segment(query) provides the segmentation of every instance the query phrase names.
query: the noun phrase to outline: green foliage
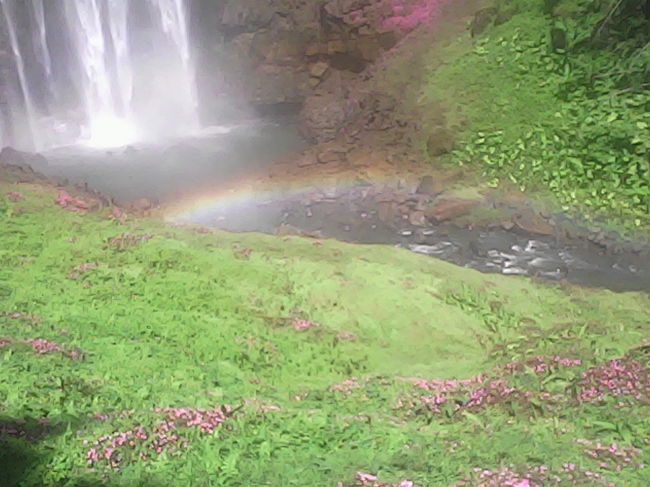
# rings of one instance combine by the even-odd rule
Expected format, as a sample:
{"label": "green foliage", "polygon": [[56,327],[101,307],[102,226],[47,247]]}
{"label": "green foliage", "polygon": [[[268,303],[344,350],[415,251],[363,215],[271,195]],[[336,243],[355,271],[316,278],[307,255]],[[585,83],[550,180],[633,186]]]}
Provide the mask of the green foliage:
{"label": "green foliage", "polygon": [[[648,336],[648,296],[537,285],[526,279],[489,276],[397,249],[298,239],[281,240],[268,236],[201,232],[148,220],[117,222],[105,215],[69,213],[52,204],[55,193],[41,187],[0,185],[0,205],[12,210],[0,215],[0,275],[3,290],[0,294],[0,483],[3,487],[158,486],[295,486],[351,485],[356,471],[377,473],[385,483],[409,479],[423,486],[447,486],[471,474],[473,468],[498,469],[507,464],[518,470],[542,463],[557,471],[568,461],[626,486],[647,485],[647,471],[632,464],[619,472],[599,466],[599,460],[587,456],[576,438],[644,449],[637,460],[646,463],[650,460],[644,440],[650,426],[647,405],[622,409],[563,401],[551,413],[534,404],[510,402],[459,414],[449,407],[443,415],[418,414],[394,406],[415,392],[405,377],[460,379],[491,371],[511,360],[523,362],[536,355],[582,358],[583,367],[534,375],[524,372],[513,378],[513,385],[527,391],[571,391],[586,368],[623,355]],[[88,468],[88,453],[98,439],[141,426],[150,432],[160,422],[159,408],[217,408],[230,403],[235,412],[211,435],[187,428],[180,432],[188,447],[166,450],[143,461],[137,454],[150,452],[141,443],[123,452],[119,469],[105,469],[104,463]],[[38,354],[29,340],[37,337],[60,346]],[[312,320],[320,325],[297,331],[293,319]],[[9,190],[20,191],[26,199],[13,203],[3,196]],[[350,391],[331,386],[357,383]],[[635,350],[635,359],[642,360],[643,349]],[[253,249],[242,259],[241,248]]]}
{"label": "green foliage", "polygon": [[[461,44],[446,53],[456,60],[433,72],[431,80],[432,89],[442,86],[448,94],[453,82],[463,87],[453,88],[452,95],[463,108],[463,115],[469,122],[468,138],[453,155],[453,162],[478,168],[494,185],[506,180],[524,189],[551,190],[566,210],[581,210],[591,217],[603,217],[629,227],[650,227],[650,42],[650,23],[633,8],[627,8],[619,2],[607,5],[603,2],[547,2],[549,17],[521,0],[513,0],[510,5],[519,5],[521,12],[505,24],[494,27],[466,53]],[[566,43],[553,47],[552,32],[561,32]]]}

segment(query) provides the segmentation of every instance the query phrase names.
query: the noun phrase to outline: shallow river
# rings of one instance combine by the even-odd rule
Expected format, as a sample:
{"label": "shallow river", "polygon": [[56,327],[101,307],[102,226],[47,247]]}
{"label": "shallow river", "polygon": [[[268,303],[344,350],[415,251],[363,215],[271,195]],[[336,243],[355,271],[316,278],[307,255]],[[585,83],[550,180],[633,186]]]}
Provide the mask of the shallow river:
{"label": "shallow river", "polygon": [[[379,219],[374,199],[362,197],[359,188],[351,188],[346,192],[313,198],[309,193],[283,198],[261,200],[256,198],[210,204],[181,216],[179,220],[241,232],[255,231],[273,233],[279,228],[293,232],[302,230],[321,236],[359,243],[395,245],[486,272],[534,276],[555,280],[561,279],[587,286],[605,287],[616,290],[635,290],[650,291],[650,255],[644,251],[609,253],[596,244],[580,239],[558,241],[552,237],[538,237],[515,231],[459,228],[444,224],[424,228],[411,226],[407,220],[387,223]],[[132,200],[143,197],[153,200],[168,201],[187,197],[217,184],[224,179],[243,176],[291,152],[304,148],[305,144],[292,126],[264,123],[206,130],[201,136],[151,145],[144,144],[115,150],[101,150],[76,147],[61,148],[47,153],[48,167],[38,169],[50,176],[64,177],[76,182],[83,182],[119,200]]]}

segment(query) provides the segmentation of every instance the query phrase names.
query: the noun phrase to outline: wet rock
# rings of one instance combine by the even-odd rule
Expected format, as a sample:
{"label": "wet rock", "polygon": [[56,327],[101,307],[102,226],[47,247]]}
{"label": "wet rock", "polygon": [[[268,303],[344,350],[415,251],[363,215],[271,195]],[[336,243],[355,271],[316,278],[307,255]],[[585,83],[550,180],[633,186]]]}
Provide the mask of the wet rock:
{"label": "wet rock", "polygon": [[502,222],[501,222],[500,226],[505,230],[508,231],[514,228],[515,224],[510,220],[506,220]]}
{"label": "wet rock", "polygon": [[319,231],[306,231],[285,223],[284,223],[277,227],[275,233],[280,236],[295,236],[320,239],[323,238],[323,234]]}
{"label": "wet rock", "polygon": [[390,202],[380,202],[377,206],[377,213],[379,220],[386,223],[390,223],[394,221],[398,213],[397,209],[394,203]]}
{"label": "wet rock", "polygon": [[419,187],[420,181],[417,177],[407,177],[405,178],[401,178],[398,182],[398,189],[404,191],[409,194],[413,194],[416,193]]}
{"label": "wet rock", "polygon": [[393,193],[389,191],[384,191],[380,193],[375,197],[375,201],[379,203],[389,202],[393,202],[396,201],[396,195]]}
{"label": "wet rock", "polygon": [[323,200],[334,200],[338,199],[339,195],[339,191],[336,185],[336,183],[335,183],[331,185],[325,185],[320,189],[322,196]]}
{"label": "wet rock", "polygon": [[528,233],[550,236],[555,234],[555,228],[539,215],[533,212],[527,212],[513,217],[514,224],[520,229]]}
{"label": "wet rock", "polygon": [[309,72],[310,76],[316,78],[322,78],[326,74],[329,69],[328,63],[322,61],[314,64],[310,67]]}
{"label": "wet rock", "polygon": [[397,207],[398,212],[402,217],[403,219],[408,220],[410,215],[412,211],[412,208],[407,204],[402,204],[398,206]]}
{"label": "wet rock", "polygon": [[405,204],[409,204],[414,207],[420,200],[419,195],[409,192],[402,192],[395,195],[395,200],[399,203]]}
{"label": "wet rock", "polygon": [[425,175],[427,176],[422,177],[418,186],[415,193],[431,196],[435,196],[441,193],[444,189],[443,183],[439,180],[430,175]]}
{"label": "wet rock", "polygon": [[436,201],[432,207],[426,210],[426,216],[429,218],[438,222],[456,218],[467,214],[480,204],[480,200],[471,199],[451,198],[449,199],[440,199]]}
{"label": "wet rock", "polygon": [[414,208],[413,206],[414,211],[418,211],[422,212],[426,211],[429,206],[430,202],[425,200],[420,200],[415,203]]}
{"label": "wet rock", "polygon": [[344,149],[340,148],[327,148],[318,153],[317,157],[318,163],[325,164],[343,162],[346,160],[346,153]]}
{"label": "wet rock", "polygon": [[426,215],[421,211],[415,211],[409,214],[409,221],[412,225],[422,227],[424,227],[428,225],[428,221]]}
{"label": "wet rock", "polygon": [[19,151],[10,147],[4,147],[0,153],[0,165],[15,166],[29,172],[40,167],[47,166],[49,162],[42,154]]}

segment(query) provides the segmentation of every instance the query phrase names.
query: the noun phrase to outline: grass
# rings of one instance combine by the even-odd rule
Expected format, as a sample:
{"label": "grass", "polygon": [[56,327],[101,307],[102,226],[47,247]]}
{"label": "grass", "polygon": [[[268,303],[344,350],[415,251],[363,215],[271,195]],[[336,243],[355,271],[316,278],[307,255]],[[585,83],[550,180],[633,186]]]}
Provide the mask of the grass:
{"label": "grass", "polygon": [[[50,186],[0,183],[0,486],[272,486],[373,485],[356,472],[374,473],[385,486],[407,479],[421,486],[478,485],[473,468],[488,469],[487,478],[533,475],[544,465],[565,483],[544,485],[601,485],[587,471],[623,485],[648,486],[649,440],[647,358],[639,348],[649,337],[648,295],[539,284],[527,279],[487,275],[394,248],[256,235],[236,235],[177,226],[154,219],[123,218],[108,211],[67,212],[55,204],[56,193]],[[621,374],[633,374],[637,392],[622,395],[607,389],[599,400],[585,399],[586,378],[607,373],[609,360],[626,356]],[[594,443],[616,444],[621,456],[599,450]],[[452,380],[441,389],[434,382],[411,383],[412,378]],[[569,367],[552,361],[556,355],[580,363]],[[440,408],[429,403],[432,394],[446,397]],[[568,480],[565,464],[575,464],[575,481]],[[486,374],[469,385],[457,381]],[[499,381],[506,381],[515,392],[507,392]]]}

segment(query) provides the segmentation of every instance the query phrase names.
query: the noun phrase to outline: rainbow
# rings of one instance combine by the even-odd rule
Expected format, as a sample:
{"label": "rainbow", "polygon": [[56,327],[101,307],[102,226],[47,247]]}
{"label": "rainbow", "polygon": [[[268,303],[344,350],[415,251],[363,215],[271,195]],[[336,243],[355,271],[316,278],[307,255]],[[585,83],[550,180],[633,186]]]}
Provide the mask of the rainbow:
{"label": "rainbow", "polygon": [[164,206],[163,213],[166,221],[190,223],[203,220],[209,216],[227,215],[238,210],[264,206],[279,202],[294,201],[314,202],[331,198],[354,189],[362,191],[365,186],[369,194],[376,194],[389,189],[395,191],[399,183],[396,177],[385,176],[378,178],[372,177],[372,185],[362,184],[358,174],[350,174],[328,175],[310,173],[277,182],[268,177],[263,180],[249,178],[201,190]]}

